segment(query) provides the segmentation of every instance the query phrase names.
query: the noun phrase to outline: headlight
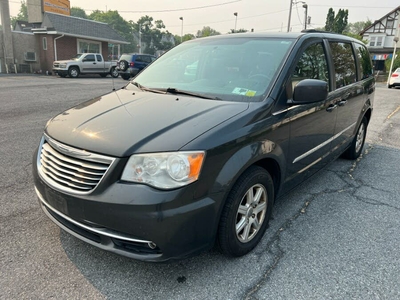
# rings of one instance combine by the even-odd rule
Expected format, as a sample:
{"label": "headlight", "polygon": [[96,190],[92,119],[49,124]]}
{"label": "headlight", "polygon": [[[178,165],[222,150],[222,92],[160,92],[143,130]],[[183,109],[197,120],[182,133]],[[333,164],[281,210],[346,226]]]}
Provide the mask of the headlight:
{"label": "headlight", "polygon": [[176,152],[145,154],[132,155],[128,161],[122,174],[121,180],[125,181],[141,183],[147,184],[154,187],[164,189],[172,189],[187,185],[197,180],[199,176],[205,155],[205,151],[195,151],[191,152]]}
{"label": "headlight", "polygon": [[59,68],[65,68],[68,66],[65,64],[61,64],[60,63]]}

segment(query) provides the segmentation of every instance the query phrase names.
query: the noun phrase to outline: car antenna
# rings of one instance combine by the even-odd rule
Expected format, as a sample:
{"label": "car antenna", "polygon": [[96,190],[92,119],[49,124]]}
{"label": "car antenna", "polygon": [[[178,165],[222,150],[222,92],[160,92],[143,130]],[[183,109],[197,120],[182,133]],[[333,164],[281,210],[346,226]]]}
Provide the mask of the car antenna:
{"label": "car antenna", "polygon": [[[114,76],[112,74],[112,66],[114,51],[112,51],[110,64],[111,66],[110,73],[112,80],[112,91],[115,91],[116,90],[115,85]],[[112,44],[110,39],[109,39],[107,47],[107,53],[108,51],[108,45],[111,44],[113,49],[114,49],[114,44]]]}

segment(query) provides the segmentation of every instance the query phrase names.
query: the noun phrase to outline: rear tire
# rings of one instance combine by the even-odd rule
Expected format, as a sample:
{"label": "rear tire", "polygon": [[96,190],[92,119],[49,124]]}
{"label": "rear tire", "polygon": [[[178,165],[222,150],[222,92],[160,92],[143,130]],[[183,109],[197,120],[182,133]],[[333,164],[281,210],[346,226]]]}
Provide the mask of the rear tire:
{"label": "rear tire", "polygon": [[347,159],[355,160],[356,159],[361,155],[364,144],[367,131],[368,121],[365,116],[364,116],[360,124],[356,134],[349,148],[344,152],[342,156]]}
{"label": "rear tire", "polygon": [[259,242],[262,238],[267,228],[272,209],[274,196],[274,188],[273,181],[269,173],[262,168],[257,166],[252,166],[240,176],[230,192],[223,210],[220,221],[218,233],[218,242],[221,252],[229,256],[237,257],[245,255],[253,249]]}

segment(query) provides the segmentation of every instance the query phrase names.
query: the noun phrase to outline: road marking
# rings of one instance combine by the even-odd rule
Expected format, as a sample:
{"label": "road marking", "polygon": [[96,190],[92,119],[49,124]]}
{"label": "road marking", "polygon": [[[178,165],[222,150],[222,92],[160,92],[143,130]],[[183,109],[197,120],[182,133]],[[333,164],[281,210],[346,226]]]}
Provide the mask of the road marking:
{"label": "road marking", "polygon": [[399,111],[400,111],[400,106],[399,106],[386,118],[389,119],[395,114]]}

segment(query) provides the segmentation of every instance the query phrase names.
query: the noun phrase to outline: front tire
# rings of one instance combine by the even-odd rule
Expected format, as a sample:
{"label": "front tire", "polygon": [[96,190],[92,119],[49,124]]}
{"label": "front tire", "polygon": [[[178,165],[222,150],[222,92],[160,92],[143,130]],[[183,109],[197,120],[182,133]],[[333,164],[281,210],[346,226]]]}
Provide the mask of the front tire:
{"label": "front tire", "polygon": [[220,220],[218,235],[218,243],[222,253],[235,257],[243,256],[252,250],[259,242],[263,236],[267,228],[272,209],[274,197],[274,188],[273,181],[269,173],[262,168],[257,166],[253,166],[243,173],[233,187],[226,201]]}
{"label": "front tire", "polygon": [[361,155],[362,151],[365,141],[366,133],[367,131],[368,121],[365,116],[364,116],[359,127],[355,136],[349,148],[344,152],[342,156],[347,159],[355,160],[356,159]]}
{"label": "front tire", "polygon": [[128,75],[121,75],[121,77],[125,80],[129,80],[130,78],[130,76]]}
{"label": "front tire", "polygon": [[78,67],[70,67],[68,73],[71,78],[77,78],[79,76],[80,72]]}
{"label": "front tire", "polygon": [[119,75],[118,70],[117,71],[115,67],[111,69],[110,74],[113,78],[118,78]]}

